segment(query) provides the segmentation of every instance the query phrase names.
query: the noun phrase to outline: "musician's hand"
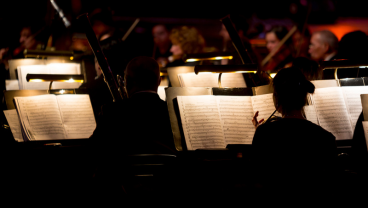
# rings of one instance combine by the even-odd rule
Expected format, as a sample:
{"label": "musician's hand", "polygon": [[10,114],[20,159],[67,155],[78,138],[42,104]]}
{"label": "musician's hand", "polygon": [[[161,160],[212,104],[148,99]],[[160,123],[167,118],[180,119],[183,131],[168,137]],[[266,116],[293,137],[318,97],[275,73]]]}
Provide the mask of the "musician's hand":
{"label": "musician's hand", "polygon": [[257,119],[259,112],[260,111],[257,111],[254,116],[252,120],[252,122],[255,128],[256,128],[265,121],[263,120],[265,119],[262,119],[258,121]]}

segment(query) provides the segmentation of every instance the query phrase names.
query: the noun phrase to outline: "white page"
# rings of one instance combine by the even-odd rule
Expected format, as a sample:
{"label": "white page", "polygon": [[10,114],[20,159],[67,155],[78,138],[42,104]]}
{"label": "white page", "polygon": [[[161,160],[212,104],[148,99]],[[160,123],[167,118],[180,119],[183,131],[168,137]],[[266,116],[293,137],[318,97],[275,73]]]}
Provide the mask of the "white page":
{"label": "white page", "polygon": [[315,106],[320,126],[330,132],[335,136],[337,140],[346,139],[352,139],[353,133],[351,121],[345,101],[341,88],[337,87],[332,87],[328,88],[317,88],[312,96],[312,100]]}
{"label": "white page", "polygon": [[224,135],[222,128],[216,97],[212,96],[179,96],[177,97],[184,134],[188,150],[202,149],[207,148],[225,148]]}
{"label": "white page", "polygon": [[363,128],[366,142],[367,148],[368,150],[368,121],[362,121],[363,125]]}
{"label": "white page", "polygon": [[96,127],[96,124],[90,100],[89,95],[58,95],[57,98],[60,110],[61,115],[65,130],[67,139],[76,139],[89,138],[93,133]]}
{"label": "white page", "polygon": [[22,142],[24,141],[22,136],[21,127],[17,111],[15,110],[17,109],[13,109],[11,110],[4,110],[4,113],[9,125],[14,138],[17,142]]}
{"label": "white page", "polygon": [[23,129],[25,129],[25,133],[30,140],[47,140],[64,139],[66,138],[64,129],[57,101],[55,95],[38,95],[40,96],[24,97],[15,97],[17,107]]}
{"label": "white page", "polygon": [[17,80],[5,80],[6,88],[7,91],[12,90],[19,90],[19,81]]}
{"label": "white page", "polygon": [[[269,94],[258,95],[256,96],[252,96],[252,104],[254,113],[258,111],[259,111],[258,118],[256,119],[260,120],[263,119],[267,120],[276,109],[275,108],[273,101],[273,94],[271,93]],[[273,115],[278,116],[280,116],[281,118],[281,114],[277,112]]]}
{"label": "white page", "polygon": [[308,105],[303,107],[305,115],[307,120],[312,122],[318,125],[319,125],[318,120],[318,119],[315,107],[314,105]]}
{"label": "white page", "polygon": [[162,100],[166,101],[166,97],[165,88],[169,87],[167,86],[159,86],[158,88],[158,92],[157,92],[159,96]]}
{"label": "white page", "polygon": [[353,131],[354,131],[357,121],[362,111],[362,104],[360,95],[363,94],[368,94],[368,86],[351,86],[347,87],[341,87],[345,97],[348,109],[349,114],[350,114],[352,126]]}
{"label": "white page", "polygon": [[253,111],[252,105],[251,96],[216,96],[218,102],[221,120],[223,128],[224,136],[226,144],[251,144],[254,136],[255,129],[252,123]]}
{"label": "white page", "polygon": [[[219,87],[218,82],[218,78],[219,74],[217,73],[200,73],[197,75],[194,73],[187,73],[183,74],[178,74],[178,76],[181,87]],[[242,74],[240,73],[223,73],[221,79],[222,87],[246,87],[246,85]]]}

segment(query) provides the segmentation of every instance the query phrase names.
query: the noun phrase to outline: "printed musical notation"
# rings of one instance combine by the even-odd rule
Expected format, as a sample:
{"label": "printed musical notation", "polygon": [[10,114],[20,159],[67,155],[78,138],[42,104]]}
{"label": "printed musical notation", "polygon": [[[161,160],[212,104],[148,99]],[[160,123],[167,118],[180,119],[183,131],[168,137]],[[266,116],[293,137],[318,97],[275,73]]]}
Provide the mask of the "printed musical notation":
{"label": "printed musical notation", "polygon": [[307,105],[309,106],[304,106],[304,112],[307,120],[308,120],[316,124],[317,125],[319,125],[318,120],[318,119],[315,107],[314,105]]}
{"label": "printed musical notation", "polygon": [[[258,120],[265,119],[265,120],[268,119],[275,110],[275,108],[273,100],[273,95],[271,92],[270,94],[266,94],[254,96],[251,97],[252,101],[252,104],[254,112],[255,112],[259,111],[258,118]],[[281,116],[281,114],[277,112],[273,115],[278,116],[282,117]]]}
{"label": "printed musical notation", "polygon": [[362,104],[360,95],[363,94],[368,94],[368,87],[366,86],[356,86],[352,87],[341,87],[342,90],[344,94],[349,113],[351,118],[352,128],[354,130],[358,119],[362,111]]}
{"label": "printed musical notation", "polygon": [[40,95],[42,96],[24,97],[16,97],[14,98],[16,102],[20,117],[21,117],[21,124],[28,130],[24,132],[30,140],[42,140],[61,139],[65,139],[65,132],[63,126],[61,117],[57,101],[54,95]]}
{"label": "printed musical notation", "polygon": [[252,105],[252,101],[250,96],[216,96],[219,106],[220,115],[224,133],[225,144],[251,144],[254,136],[255,129],[252,123],[253,111]]}
{"label": "printed musical notation", "polygon": [[93,133],[96,127],[96,124],[89,96],[87,95],[63,95],[61,96],[57,96],[57,98],[66,134],[66,138],[70,139],[83,138],[89,138]]}
{"label": "printed musical notation", "polygon": [[351,139],[353,135],[351,120],[345,102],[344,96],[340,88],[334,87],[329,88],[317,88],[312,96],[312,99],[315,107],[319,122],[320,126],[334,134],[337,140],[346,139]]}
{"label": "printed musical notation", "polygon": [[178,100],[180,112],[184,133],[186,140],[188,150],[191,150],[207,148],[225,148],[224,137],[223,131],[221,126],[221,122],[217,104],[216,98],[212,96],[178,96]]}

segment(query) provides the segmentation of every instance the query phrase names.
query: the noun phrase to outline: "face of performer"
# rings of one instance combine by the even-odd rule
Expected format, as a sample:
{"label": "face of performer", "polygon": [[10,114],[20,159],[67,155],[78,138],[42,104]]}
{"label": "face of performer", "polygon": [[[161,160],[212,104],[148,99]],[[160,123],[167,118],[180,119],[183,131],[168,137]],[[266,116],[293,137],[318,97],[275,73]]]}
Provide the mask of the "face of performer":
{"label": "face of performer", "polygon": [[318,61],[323,60],[328,50],[328,45],[324,43],[323,42],[321,39],[321,35],[318,33],[312,35],[308,52],[310,53],[312,59]]}
{"label": "face of performer", "polygon": [[154,27],[153,26],[152,32],[152,36],[153,34],[155,44],[159,47],[163,47],[169,44],[170,44],[169,33],[163,25],[158,25]]}
{"label": "face of performer", "polygon": [[266,46],[269,51],[270,52],[274,50],[279,43],[280,41],[277,37],[275,33],[274,32],[273,32],[266,33],[266,37],[265,35],[266,41]]}
{"label": "face of performer", "polygon": [[228,32],[225,26],[223,24],[219,34],[223,39],[224,42],[230,41],[230,37]]}
{"label": "face of performer", "polygon": [[182,49],[180,45],[178,43],[174,44],[173,42],[172,48],[171,46],[170,52],[172,52],[174,57],[180,57],[184,54]]}
{"label": "face of performer", "polygon": [[27,39],[28,38],[32,35],[31,33],[31,29],[27,27],[25,28],[23,28],[20,34],[20,36],[19,43],[23,44]]}

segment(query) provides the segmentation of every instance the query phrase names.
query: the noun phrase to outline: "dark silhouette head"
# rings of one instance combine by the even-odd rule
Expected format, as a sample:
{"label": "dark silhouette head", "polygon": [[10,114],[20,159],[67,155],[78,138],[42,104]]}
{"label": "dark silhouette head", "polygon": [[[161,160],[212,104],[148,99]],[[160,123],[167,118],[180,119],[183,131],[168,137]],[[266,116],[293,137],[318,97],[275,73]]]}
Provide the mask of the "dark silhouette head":
{"label": "dark silhouette head", "polygon": [[363,60],[361,59],[365,60],[368,56],[368,50],[367,52],[368,45],[368,40],[367,36],[364,32],[360,31],[354,31],[344,35],[341,39],[339,43],[339,49],[337,57],[340,59]]}
{"label": "dark silhouette head", "polygon": [[317,62],[304,57],[297,57],[299,58],[295,58],[292,63],[292,66],[300,70],[303,74],[307,80],[318,80],[322,79],[322,73],[319,72],[319,67]]}
{"label": "dark silhouette head", "polygon": [[273,80],[274,93],[273,94],[275,108],[283,115],[286,115],[291,112],[297,110],[302,110],[303,106],[307,103],[307,93],[314,93],[315,88],[313,84],[305,78],[305,77],[299,69],[295,67],[291,67],[289,68],[285,68],[279,71],[276,75]]}
{"label": "dark silhouette head", "polygon": [[128,96],[129,97],[138,92],[143,91],[152,91],[157,92],[158,87],[161,81],[160,74],[159,65],[154,59],[150,57],[141,56],[133,59],[129,62],[126,68],[124,77],[125,81],[125,86]]}

